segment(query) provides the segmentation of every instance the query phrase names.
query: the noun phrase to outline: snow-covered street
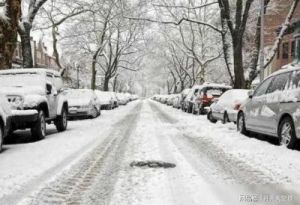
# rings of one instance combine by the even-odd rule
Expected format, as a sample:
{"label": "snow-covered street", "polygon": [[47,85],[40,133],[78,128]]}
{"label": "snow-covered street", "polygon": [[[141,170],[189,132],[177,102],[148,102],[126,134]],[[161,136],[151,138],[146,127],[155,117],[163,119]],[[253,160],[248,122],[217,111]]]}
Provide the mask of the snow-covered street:
{"label": "snow-covered street", "polygon": [[[299,204],[299,200],[297,188],[300,181],[300,163],[298,159],[299,151],[292,151],[255,138],[251,138],[238,134],[235,130],[235,125],[212,124],[207,121],[205,116],[196,116],[190,115],[150,100],[131,102],[128,106],[108,112],[103,112],[103,116],[95,120],[71,121],[67,131],[58,134],[50,129],[50,135],[44,140],[33,143],[19,142],[18,144],[6,145],[5,150],[0,156],[0,204],[142,204],[250,204],[251,200],[254,204]],[[177,166],[173,168],[153,167],[134,167],[129,165],[135,161],[146,161],[151,160],[173,163]],[[17,137],[21,138],[27,133],[19,132]]]}

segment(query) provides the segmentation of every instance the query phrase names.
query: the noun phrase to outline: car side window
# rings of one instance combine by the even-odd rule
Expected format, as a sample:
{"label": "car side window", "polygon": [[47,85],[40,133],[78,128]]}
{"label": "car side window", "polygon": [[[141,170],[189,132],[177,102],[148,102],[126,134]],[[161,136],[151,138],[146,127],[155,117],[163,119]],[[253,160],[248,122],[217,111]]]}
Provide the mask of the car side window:
{"label": "car side window", "polygon": [[280,74],[274,77],[274,79],[269,87],[267,91],[267,93],[272,93],[276,91],[282,91],[286,89],[288,85],[288,83],[290,76],[290,72],[286,73]]}
{"label": "car side window", "polygon": [[269,87],[271,82],[272,82],[273,78],[272,76],[271,78],[269,78],[266,80],[260,85],[259,86],[255,91],[254,95],[252,96],[254,97],[258,97],[262,95],[266,94],[267,91]]}
{"label": "car side window", "polygon": [[292,74],[291,81],[289,87],[291,89],[293,89],[300,88],[300,71],[294,71]]}

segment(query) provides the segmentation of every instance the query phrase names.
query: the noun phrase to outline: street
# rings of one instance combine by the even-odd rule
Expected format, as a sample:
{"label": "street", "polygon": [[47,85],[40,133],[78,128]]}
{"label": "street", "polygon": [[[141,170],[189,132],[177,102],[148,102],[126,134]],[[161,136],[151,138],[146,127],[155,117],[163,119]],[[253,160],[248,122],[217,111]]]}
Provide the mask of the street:
{"label": "street", "polygon": [[[251,200],[257,204],[300,204],[296,184],[299,183],[300,169],[299,163],[296,159],[300,151],[292,151],[255,138],[249,138],[236,133],[234,124],[224,125],[220,123],[215,125],[208,122],[204,116],[192,116],[150,100],[131,102],[128,106],[115,110],[109,115],[104,112],[102,118],[85,121],[71,121],[67,132],[58,134],[54,132],[44,140],[32,143],[23,142],[13,145],[7,145],[5,150],[0,156],[0,188],[1,192],[0,204],[250,204]],[[141,166],[129,166],[133,161],[147,161],[152,160],[162,162],[173,163],[177,166],[170,168]],[[19,132],[17,137],[21,138],[27,132]],[[292,160],[287,161],[287,157]]]}

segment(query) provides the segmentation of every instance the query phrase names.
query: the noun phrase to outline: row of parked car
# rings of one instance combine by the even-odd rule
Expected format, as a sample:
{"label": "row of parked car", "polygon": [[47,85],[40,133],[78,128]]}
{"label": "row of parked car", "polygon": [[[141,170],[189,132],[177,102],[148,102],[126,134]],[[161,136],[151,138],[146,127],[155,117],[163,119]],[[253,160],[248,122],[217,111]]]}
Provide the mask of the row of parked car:
{"label": "row of parked car", "polygon": [[0,152],[2,148],[4,137],[11,136],[14,130],[31,128],[31,136],[33,141],[43,139],[46,135],[46,124],[54,124],[59,132],[67,130],[68,119],[76,117],[96,118],[100,115],[102,109],[113,109],[121,105],[125,105],[129,102],[137,99],[137,96],[126,93],[102,92],[102,91],[86,89],[69,89],[64,87],[62,79],[59,73],[53,70],[45,69],[12,69],[8,70],[0,71]]}
{"label": "row of parked car", "polygon": [[160,102],[174,107],[190,113],[199,114],[207,114],[207,118],[210,122],[214,123],[219,120],[224,123],[233,122],[237,124],[237,130],[243,134],[247,135],[251,132],[271,136],[277,138],[280,144],[289,148],[294,148],[300,138],[300,65],[290,65],[276,72],[269,76],[257,86],[255,90],[237,89],[233,89],[228,86],[206,83],[202,85],[197,85],[190,89],[186,89],[181,94],[165,95],[157,95],[152,98]]}

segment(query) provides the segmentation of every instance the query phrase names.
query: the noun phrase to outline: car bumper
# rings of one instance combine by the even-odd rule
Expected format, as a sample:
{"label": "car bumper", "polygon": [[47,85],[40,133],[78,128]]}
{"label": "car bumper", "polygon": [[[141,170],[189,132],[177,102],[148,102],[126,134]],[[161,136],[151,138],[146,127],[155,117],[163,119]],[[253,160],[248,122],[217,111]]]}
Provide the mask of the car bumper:
{"label": "car bumper", "polygon": [[77,117],[90,116],[92,113],[92,109],[88,108],[87,109],[77,108],[71,108],[73,107],[69,108],[68,117]]}
{"label": "car bumper", "polygon": [[11,124],[11,128],[14,130],[18,129],[22,129],[31,127],[38,119],[38,111],[36,110],[13,110],[12,112],[11,121],[10,119]]}

